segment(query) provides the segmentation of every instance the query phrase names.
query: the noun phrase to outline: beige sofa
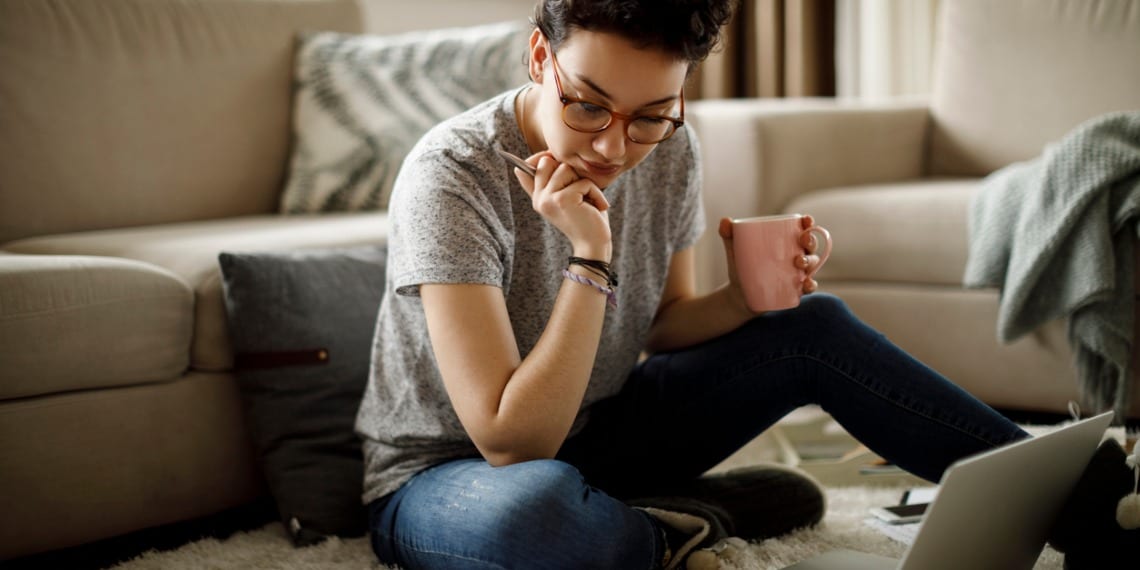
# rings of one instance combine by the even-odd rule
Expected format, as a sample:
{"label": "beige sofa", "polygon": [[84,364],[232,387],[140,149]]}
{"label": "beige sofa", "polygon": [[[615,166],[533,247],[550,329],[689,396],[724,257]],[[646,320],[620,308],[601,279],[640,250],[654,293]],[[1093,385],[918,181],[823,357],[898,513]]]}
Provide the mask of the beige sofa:
{"label": "beige sofa", "polygon": [[[914,355],[988,403],[1007,409],[1065,413],[1070,400],[1078,401],[1077,380],[1063,322],[1055,321],[1009,345],[996,341],[997,290],[965,289],[962,284],[968,249],[967,213],[982,177],[1006,165],[1031,158],[1085,120],[1110,111],[1140,109],[1140,2],[1133,0],[1086,1],[942,0],[937,30],[933,93],[923,100],[855,104],[832,100],[728,100],[693,103],[689,116],[703,143],[706,208],[711,225],[720,218],[792,212],[811,213],[835,237],[834,253],[819,275],[823,289],[841,296],[857,314]],[[698,245],[703,289],[720,284],[725,274],[722,247],[714,232],[707,232]],[[1140,386],[1134,375],[1130,417],[1140,417]]]}
{"label": "beige sofa", "polygon": [[[220,250],[280,249],[383,242],[387,230],[383,212],[282,217],[276,214],[289,154],[292,37],[300,29],[386,32],[514,19],[529,14],[532,0],[25,0],[2,0],[0,9],[0,561],[221,511],[264,495],[244,426],[225,325],[216,258]],[[838,244],[823,281],[867,319],[928,362],[992,403],[1019,409],[1062,409],[1074,386],[1063,335],[1054,326],[1008,349],[993,340],[995,293],[961,290],[966,201],[979,176],[1015,159],[1028,157],[1083,118],[1115,106],[1140,107],[1136,77],[1092,72],[1138,47],[1140,12],[1132,1],[1128,18],[1093,19],[1096,30],[1084,30],[1079,8],[1040,10],[1006,2],[990,16],[986,0],[946,1],[951,16],[944,25],[938,89],[932,102],[864,108],[825,102],[693,102],[687,112],[704,144],[707,209],[713,229],[718,217],[793,210],[810,212],[832,229]],[[705,288],[723,276],[722,252],[715,238],[705,237],[700,252]],[[1033,81],[1054,85],[1056,97],[1028,105],[1041,90]],[[1098,79],[1096,90],[1074,68]],[[1101,2],[1111,17],[1119,3]],[[1065,49],[1048,47],[1060,36]]]}
{"label": "beige sofa", "polygon": [[533,0],[95,0],[5,0],[0,3],[0,387],[0,560],[71,546],[148,527],[203,516],[252,501],[265,493],[251,450],[232,367],[217,260],[219,250],[250,251],[384,242],[387,218],[380,212],[285,217],[276,214],[289,158],[294,37],[300,29],[380,33],[526,19],[533,7]]}

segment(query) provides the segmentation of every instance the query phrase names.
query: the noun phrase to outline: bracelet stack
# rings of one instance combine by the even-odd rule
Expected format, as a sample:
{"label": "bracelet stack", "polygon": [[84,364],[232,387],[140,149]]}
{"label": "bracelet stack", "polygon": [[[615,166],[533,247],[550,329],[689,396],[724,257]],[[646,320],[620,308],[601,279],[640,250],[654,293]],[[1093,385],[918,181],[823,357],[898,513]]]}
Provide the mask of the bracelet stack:
{"label": "bracelet stack", "polygon": [[603,279],[605,283],[600,283],[587,277],[571,272],[568,268],[562,270],[563,276],[567,279],[592,287],[606,295],[607,299],[607,305],[612,308],[616,308],[617,301],[615,289],[618,283],[616,274],[612,270],[608,262],[594,260],[570,256],[569,265],[579,265]]}
{"label": "bracelet stack", "polygon": [[602,261],[571,256],[568,260],[568,265],[578,265],[583,267],[598,276],[604,279],[607,287],[614,288],[618,287],[618,279],[616,273],[612,269],[609,263]]}

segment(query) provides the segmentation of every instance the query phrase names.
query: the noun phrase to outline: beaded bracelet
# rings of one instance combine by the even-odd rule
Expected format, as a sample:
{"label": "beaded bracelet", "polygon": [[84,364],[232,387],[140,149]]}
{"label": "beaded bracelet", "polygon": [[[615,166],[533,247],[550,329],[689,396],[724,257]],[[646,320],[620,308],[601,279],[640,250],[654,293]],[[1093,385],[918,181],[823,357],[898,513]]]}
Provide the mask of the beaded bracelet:
{"label": "beaded bracelet", "polygon": [[587,277],[582,276],[572,272],[567,269],[563,269],[562,273],[565,278],[581,284],[590,286],[606,295],[607,299],[607,305],[613,308],[617,308],[617,299],[614,289],[601,284]]}

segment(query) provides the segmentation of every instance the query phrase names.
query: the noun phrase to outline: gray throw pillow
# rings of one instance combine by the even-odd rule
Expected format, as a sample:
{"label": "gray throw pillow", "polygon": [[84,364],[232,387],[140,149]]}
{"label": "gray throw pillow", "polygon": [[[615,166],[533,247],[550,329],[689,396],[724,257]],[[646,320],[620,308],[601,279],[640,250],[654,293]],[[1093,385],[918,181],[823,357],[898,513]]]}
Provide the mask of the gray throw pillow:
{"label": "gray throw pillow", "polygon": [[373,328],[384,289],[386,252],[383,246],[358,246],[345,248],[264,253],[220,253],[219,261],[223,278],[223,291],[239,384],[258,459],[279,512],[296,546],[315,544],[330,536],[361,536],[367,531],[367,514],[361,502],[363,471],[361,446],[352,426],[367,381]]}

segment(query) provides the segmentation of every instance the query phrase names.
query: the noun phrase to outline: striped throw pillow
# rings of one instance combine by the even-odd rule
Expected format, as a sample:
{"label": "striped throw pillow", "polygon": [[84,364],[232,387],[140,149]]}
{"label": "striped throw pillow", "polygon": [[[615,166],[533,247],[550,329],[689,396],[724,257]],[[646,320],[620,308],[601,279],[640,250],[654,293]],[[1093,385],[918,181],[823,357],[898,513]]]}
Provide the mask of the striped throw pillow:
{"label": "striped throw pillow", "polygon": [[417,140],[434,125],[508,89],[522,85],[528,78],[524,59],[531,26],[521,21],[382,36],[345,34],[330,32],[305,33],[299,38],[295,72],[293,144],[289,176],[279,204],[282,214],[385,209],[399,165]]}

